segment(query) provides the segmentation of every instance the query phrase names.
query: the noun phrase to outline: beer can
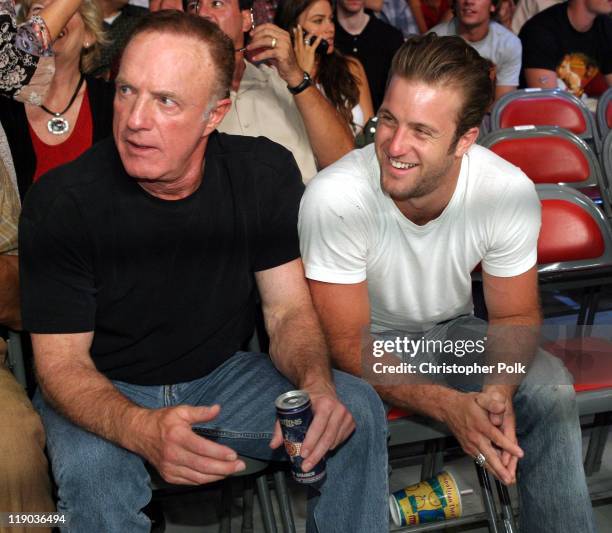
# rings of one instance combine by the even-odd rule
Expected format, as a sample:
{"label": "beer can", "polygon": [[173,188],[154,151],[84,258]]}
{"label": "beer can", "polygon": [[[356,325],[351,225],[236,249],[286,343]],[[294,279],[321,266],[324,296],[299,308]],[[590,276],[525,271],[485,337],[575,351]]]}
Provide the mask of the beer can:
{"label": "beer can", "polygon": [[275,404],[283,435],[285,448],[291,462],[292,476],[296,482],[313,486],[320,486],[326,477],[325,459],[321,459],[310,472],[302,472],[302,465],[301,448],[313,417],[309,395],[305,391],[295,390],[280,395],[276,400]]}

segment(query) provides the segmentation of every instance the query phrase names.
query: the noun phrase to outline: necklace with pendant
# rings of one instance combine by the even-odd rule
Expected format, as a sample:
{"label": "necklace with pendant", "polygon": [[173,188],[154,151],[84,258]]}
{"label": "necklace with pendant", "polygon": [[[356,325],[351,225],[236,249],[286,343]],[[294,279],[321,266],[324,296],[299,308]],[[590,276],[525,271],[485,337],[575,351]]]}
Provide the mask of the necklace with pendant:
{"label": "necklace with pendant", "polygon": [[49,132],[55,135],[61,135],[67,133],[70,129],[70,125],[67,119],[62,116],[68,111],[74,102],[84,81],[84,77],[81,73],[80,79],[72,96],[66,108],[60,112],[54,112],[50,110],[43,105],[40,106],[43,111],[54,116],[47,122],[47,127]]}

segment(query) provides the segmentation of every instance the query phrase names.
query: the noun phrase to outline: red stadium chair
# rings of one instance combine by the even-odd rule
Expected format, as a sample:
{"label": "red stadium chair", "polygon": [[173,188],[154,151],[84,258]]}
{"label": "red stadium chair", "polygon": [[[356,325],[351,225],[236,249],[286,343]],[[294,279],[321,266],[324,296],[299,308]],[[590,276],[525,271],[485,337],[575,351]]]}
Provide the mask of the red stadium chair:
{"label": "red stadium chair", "polygon": [[612,233],[608,222],[603,214],[588,197],[568,187],[548,184],[536,186],[542,205],[542,225],[538,242],[538,271],[541,290],[560,290],[581,288],[585,291],[578,318],[578,325],[592,324],[597,310],[598,295],[602,286],[612,284]]}
{"label": "red stadium chair", "polygon": [[597,125],[599,130],[600,138],[604,139],[609,131],[612,127],[612,88],[610,88],[599,98],[596,113]]}
{"label": "red stadium chair", "polygon": [[597,132],[594,118],[584,103],[569,92],[556,89],[541,89],[531,88],[511,92],[505,95],[496,102],[491,113],[491,131],[518,126],[532,125],[539,126],[557,126],[570,131],[592,145],[596,153],[599,153],[600,145],[600,139]]}
{"label": "red stadium chair", "polygon": [[564,184],[579,190],[598,203],[602,204],[607,215],[612,216],[611,200],[609,183],[602,171],[596,155],[587,143],[571,132],[562,128],[547,126],[523,126],[496,130],[481,140],[480,144],[521,169],[536,184],[553,183]]}

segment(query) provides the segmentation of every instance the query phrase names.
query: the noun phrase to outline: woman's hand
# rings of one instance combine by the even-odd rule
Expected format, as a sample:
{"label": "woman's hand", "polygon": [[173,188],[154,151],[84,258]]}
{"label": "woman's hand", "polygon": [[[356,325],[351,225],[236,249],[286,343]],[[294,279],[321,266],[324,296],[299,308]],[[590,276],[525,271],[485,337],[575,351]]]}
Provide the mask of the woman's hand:
{"label": "woman's hand", "polygon": [[316,38],[313,43],[309,44],[313,34],[308,34],[304,35],[302,27],[298,24],[297,27],[292,29],[293,37],[293,48],[299,66],[313,78],[316,64],[316,50],[322,39],[321,35]]}

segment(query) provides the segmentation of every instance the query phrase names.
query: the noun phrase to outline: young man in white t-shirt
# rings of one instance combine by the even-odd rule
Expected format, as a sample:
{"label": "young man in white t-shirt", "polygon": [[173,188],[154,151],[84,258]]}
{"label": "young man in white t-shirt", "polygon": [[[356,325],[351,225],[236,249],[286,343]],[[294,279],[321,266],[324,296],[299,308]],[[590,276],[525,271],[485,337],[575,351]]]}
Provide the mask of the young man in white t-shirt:
{"label": "young man in white t-shirt", "polygon": [[[423,384],[427,371],[419,376],[420,384],[377,381],[377,390],[386,403],[431,417],[448,425],[465,451],[507,485],[518,479],[522,532],[595,531],[581,457],[581,438],[573,388],[558,360],[538,351],[529,333],[540,324],[536,266],[541,207],[533,185],[521,171],[475,143],[479,125],[493,97],[486,60],[460,38],[429,35],[408,40],[394,59],[389,83],[380,112],[375,144],[353,152],[320,173],[308,186],[301,207],[299,225],[303,261],[313,297],[337,366],[356,375],[367,375],[368,360],[361,356],[382,340],[442,341],[481,342],[494,331],[502,349],[488,348],[486,357],[505,355],[519,347],[518,356],[533,363],[525,378],[511,381],[488,378],[451,386],[453,380]],[[448,359],[465,365],[461,352],[431,354],[415,347],[411,354],[398,344],[373,355],[386,363],[403,350],[404,363]],[[471,272],[481,263],[489,326],[472,316]],[[364,348],[364,331],[372,335]]]}
{"label": "young man in white t-shirt", "polygon": [[478,51],[481,56],[491,61],[495,68],[495,78],[496,82],[495,95],[496,100],[518,87],[521,68],[522,45],[520,39],[508,29],[501,24],[492,20],[498,4],[497,0],[455,0],[455,16],[451,20],[442,22],[431,28],[430,32],[440,35],[459,35]]}

